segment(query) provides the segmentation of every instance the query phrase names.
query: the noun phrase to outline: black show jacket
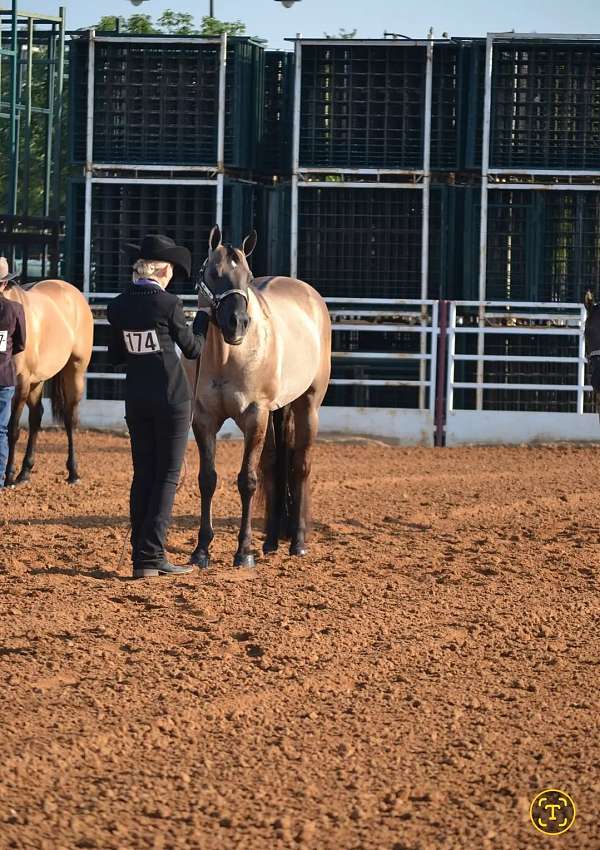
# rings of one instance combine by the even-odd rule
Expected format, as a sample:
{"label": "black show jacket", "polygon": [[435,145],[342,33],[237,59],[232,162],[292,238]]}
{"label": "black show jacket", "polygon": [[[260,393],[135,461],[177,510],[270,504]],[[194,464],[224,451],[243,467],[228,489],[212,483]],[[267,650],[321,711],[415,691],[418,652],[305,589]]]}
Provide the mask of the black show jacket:
{"label": "black show jacket", "polygon": [[193,359],[200,357],[204,346],[209,320],[207,313],[198,312],[191,328],[187,325],[181,301],[177,296],[165,291],[157,285],[140,284],[130,284],[126,291],[117,297],[108,305],[107,316],[111,329],[108,348],[109,361],[115,366],[124,363],[126,367],[126,401],[160,405],[173,405],[191,400],[191,391],[175,348],[176,343],[186,358]]}

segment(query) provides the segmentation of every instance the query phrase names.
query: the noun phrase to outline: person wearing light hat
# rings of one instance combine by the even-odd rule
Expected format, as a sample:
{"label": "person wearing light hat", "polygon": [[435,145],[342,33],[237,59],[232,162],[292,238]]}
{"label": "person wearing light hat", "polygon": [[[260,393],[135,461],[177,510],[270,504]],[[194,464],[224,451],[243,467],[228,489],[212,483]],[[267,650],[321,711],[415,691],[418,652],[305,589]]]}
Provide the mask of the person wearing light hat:
{"label": "person wearing light hat", "polygon": [[15,391],[16,376],[14,356],[25,350],[26,336],[26,325],[23,307],[20,303],[9,300],[2,295],[8,284],[16,275],[10,275],[8,263],[5,257],[0,257],[0,488],[4,488],[7,460],[8,462],[8,430],[12,409],[12,403]]}
{"label": "person wearing light hat", "polygon": [[191,273],[191,256],[189,251],[164,235],[145,236],[140,246],[129,244],[125,246],[133,264],[133,280],[126,290],[109,304],[107,316],[111,329],[108,348],[109,358],[114,365],[126,364],[126,419],[130,435],[133,466],[133,477],[130,496],[131,537],[134,578],[164,575],[180,575],[192,572],[193,566],[174,566],[165,555],[165,541],[188,438],[192,408],[191,390],[175,348],[179,347],[185,357],[192,360],[201,357],[210,318],[209,310],[198,310],[191,328],[187,325],[180,298],[166,291],[176,269],[189,278]]}

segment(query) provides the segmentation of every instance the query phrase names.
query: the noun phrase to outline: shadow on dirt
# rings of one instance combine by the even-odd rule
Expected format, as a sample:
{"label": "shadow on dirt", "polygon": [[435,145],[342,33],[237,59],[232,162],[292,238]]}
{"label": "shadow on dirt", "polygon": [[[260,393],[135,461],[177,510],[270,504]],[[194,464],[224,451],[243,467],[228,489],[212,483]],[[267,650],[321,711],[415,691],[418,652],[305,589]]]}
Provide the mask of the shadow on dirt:
{"label": "shadow on dirt", "polygon": [[93,570],[59,567],[49,567],[45,568],[34,568],[27,571],[29,575],[45,576],[52,575],[62,575],[74,577],[92,578],[99,580],[111,580],[124,581],[128,582],[133,580],[131,576],[125,576],[112,570],[92,569]]}

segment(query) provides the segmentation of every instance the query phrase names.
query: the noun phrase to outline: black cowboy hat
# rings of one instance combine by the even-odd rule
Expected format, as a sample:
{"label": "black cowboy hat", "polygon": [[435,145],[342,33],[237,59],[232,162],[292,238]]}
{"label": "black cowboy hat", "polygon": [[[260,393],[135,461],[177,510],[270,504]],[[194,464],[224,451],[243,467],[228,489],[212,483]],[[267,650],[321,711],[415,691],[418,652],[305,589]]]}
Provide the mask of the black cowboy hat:
{"label": "black cowboy hat", "polygon": [[187,279],[190,277],[192,264],[190,251],[185,247],[177,245],[173,239],[162,235],[149,235],[144,237],[140,245],[126,243],[124,247],[132,263],[140,259],[161,261],[170,263],[184,272]]}

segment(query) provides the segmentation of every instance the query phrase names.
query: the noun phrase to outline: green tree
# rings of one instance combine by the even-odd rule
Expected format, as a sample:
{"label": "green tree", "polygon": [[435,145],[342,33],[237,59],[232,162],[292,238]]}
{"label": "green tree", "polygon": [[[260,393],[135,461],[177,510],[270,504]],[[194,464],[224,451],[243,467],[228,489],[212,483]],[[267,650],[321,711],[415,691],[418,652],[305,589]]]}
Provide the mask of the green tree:
{"label": "green tree", "polygon": [[155,27],[152,19],[150,15],[137,13],[132,15],[128,18],[113,16],[103,16],[94,28],[99,31],[109,31],[114,32],[117,27],[117,20],[120,32],[135,34],[154,34],[159,32]]}
{"label": "green tree", "polygon": [[[226,33],[232,36],[246,35],[246,26],[242,21],[236,20],[232,22],[223,21],[210,16],[202,16],[200,30],[195,25],[194,17],[191,13],[177,12],[167,8],[158,18],[155,22],[150,15],[142,14],[135,14],[126,19],[118,18],[120,32],[132,34],[157,34],[217,36]],[[95,27],[97,30],[112,31],[116,29],[117,16],[103,16]]]}
{"label": "green tree", "polygon": [[222,21],[216,18],[208,16],[203,16],[201,23],[201,35],[206,36],[217,36],[226,33],[233,36],[237,36],[246,34],[246,27],[244,23],[238,20],[231,22]]}
{"label": "green tree", "polygon": [[190,13],[178,12],[168,9],[163,12],[161,16],[157,19],[157,24],[161,32],[165,32],[169,34],[186,36],[198,34],[198,30],[195,25],[194,16]]}
{"label": "green tree", "polygon": [[118,29],[124,29],[126,22],[126,18],[115,16],[103,16],[94,28],[98,31],[108,31],[112,32],[116,30],[118,25]]}
{"label": "green tree", "polygon": [[154,25],[153,21],[150,15],[137,13],[130,16],[127,20],[125,26],[125,31],[130,33],[143,34],[154,34],[158,32]]}

